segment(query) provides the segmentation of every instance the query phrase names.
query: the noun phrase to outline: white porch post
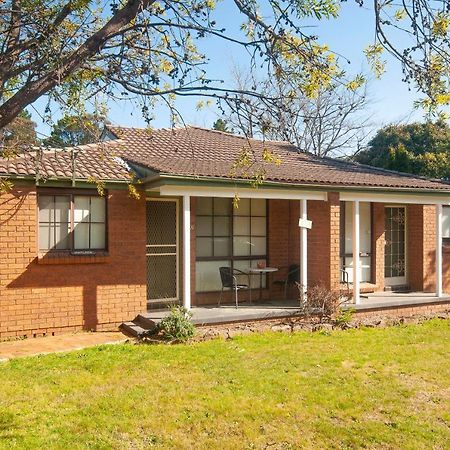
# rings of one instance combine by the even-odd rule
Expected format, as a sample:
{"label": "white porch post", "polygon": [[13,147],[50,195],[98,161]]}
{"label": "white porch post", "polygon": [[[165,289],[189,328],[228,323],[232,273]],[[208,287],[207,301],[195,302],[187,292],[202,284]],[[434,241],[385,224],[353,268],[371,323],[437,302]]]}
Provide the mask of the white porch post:
{"label": "white porch post", "polygon": [[[308,280],[307,282],[307,229],[305,225],[300,228],[300,284],[301,282],[303,297],[306,293]],[[307,219],[307,199],[300,199],[300,209],[301,219],[306,222]]]}
{"label": "white porch post", "polygon": [[436,269],[435,267],[436,275],[436,296],[441,298],[443,294],[442,277],[442,205],[437,203],[436,208]]}
{"label": "white porch post", "polygon": [[191,216],[190,205],[190,195],[184,195],[183,198],[183,306],[187,309],[191,309],[191,263],[190,238],[191,240],[190,231]]}
{"label": "white porch post", "polygon": [[360,304],[360,269],[359,259],[360,251],[360,203],[357,199],[353,203],[353,234],[352,238],[353,244],[353,295],[355,304]]}

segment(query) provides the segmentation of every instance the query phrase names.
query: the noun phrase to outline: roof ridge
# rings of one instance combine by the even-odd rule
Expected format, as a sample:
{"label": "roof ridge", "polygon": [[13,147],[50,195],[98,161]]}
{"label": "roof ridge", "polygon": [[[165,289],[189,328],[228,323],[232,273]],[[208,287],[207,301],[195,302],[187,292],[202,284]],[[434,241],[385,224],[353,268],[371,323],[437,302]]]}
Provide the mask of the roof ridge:
{"label": "roof ridge", "polygon": [[[265,139],[260,139],[253,137],[248,137],[243,135],[235,134],[231,132],[222,131],[204,127],[197,125],[188,124],[183,126],[166,127],[154,128],[150,128],[151,130],[156,131],[162,131],[185,130],[191,128],[213,133],[219,134],[231,137],[248,140],[255,141],[262,143],[266,142],[273,143],[278,143],[297,148],[299,148],[293,144],[285,140]],[[106,125],[105,128],[111,128],[133,130],[144,131],[147,129],[142,127],[118,126],[110,125]]]}
{"label": "roof ridge", "polygon": [[228,136],[237,137],[242,139],[251,140],[263,143],[266,142],[281,143],[298,149],[299,148],[295,145],[289,142],[284,140],[266,139],[260,139],[253,137],[248,137],[243,135],[235,134],[231,132],[229,132],[207,128],[196,125],[188,125],[188,127],[192,128],[196,128],[201,130],[210,132],[214,133],[223,134]]}

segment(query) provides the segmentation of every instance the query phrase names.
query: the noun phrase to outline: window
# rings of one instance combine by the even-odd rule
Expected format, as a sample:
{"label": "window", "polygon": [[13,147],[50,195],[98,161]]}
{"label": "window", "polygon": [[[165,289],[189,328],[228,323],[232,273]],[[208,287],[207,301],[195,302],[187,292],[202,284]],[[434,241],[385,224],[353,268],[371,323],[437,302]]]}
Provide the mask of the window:
{"label": "window", "polygon": [[106,250],[106,198],[95,195],[56,194],[56,195],[39,194],[38,200],[39,218],[39,251],[62,250]]}
{"label": "window", "polygon": [[446,244],[450,244],[450,207],[448,206],[443,206],[442,211],[442,230],[443,242]]}
{"label": "window", "polygon": [[[199,292],[220,290],[219,266],[227,266],[242,270],[247,269],[251,266],[256,266],[257,261],[265,261],[267,252],[267,224],[266,199],[240,199],[238,208],[233,208],[231,199],[225,198],[197,198],[196,215],[196,256],[197,260],[196,271],[197,280],[196,285]],[[251,277],[255,287],[259,287],[259,277]]]}

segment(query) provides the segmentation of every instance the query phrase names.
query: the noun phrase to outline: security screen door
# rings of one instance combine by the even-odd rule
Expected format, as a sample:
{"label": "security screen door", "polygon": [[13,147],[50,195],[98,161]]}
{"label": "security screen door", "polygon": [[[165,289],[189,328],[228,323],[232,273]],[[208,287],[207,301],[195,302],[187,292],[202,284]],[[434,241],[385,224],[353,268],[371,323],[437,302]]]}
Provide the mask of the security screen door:
{"label": "security screen door", "polygon": [[175,302],[179,300],[179,264],[178,199],[148,199],[146,212],[147,220],[147,239],[146,248],[147,270],[147,297],[149,304],[165,302]]}
{"label": "security screen door", "polygon": [[405,207],[385,207],[385,286],[394,286],[405,285],[407,281],[406,272],[406,211]]}

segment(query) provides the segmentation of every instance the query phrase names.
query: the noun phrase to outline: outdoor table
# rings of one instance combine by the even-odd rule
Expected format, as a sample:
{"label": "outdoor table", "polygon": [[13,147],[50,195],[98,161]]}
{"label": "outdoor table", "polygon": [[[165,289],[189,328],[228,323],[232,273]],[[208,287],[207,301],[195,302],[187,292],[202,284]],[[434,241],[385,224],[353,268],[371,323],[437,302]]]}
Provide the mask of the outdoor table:
{"label": "outdoor table", "polygon": [[262,299],[262,280],[263,274],[266,274],[278,271],[279,269],[274,267],[270,267],[256,268],[252,267],[248,269],[248,273],[251,275],[252,274],[259,274],[260,276],[260,281],[259,298],[260,302]]}

